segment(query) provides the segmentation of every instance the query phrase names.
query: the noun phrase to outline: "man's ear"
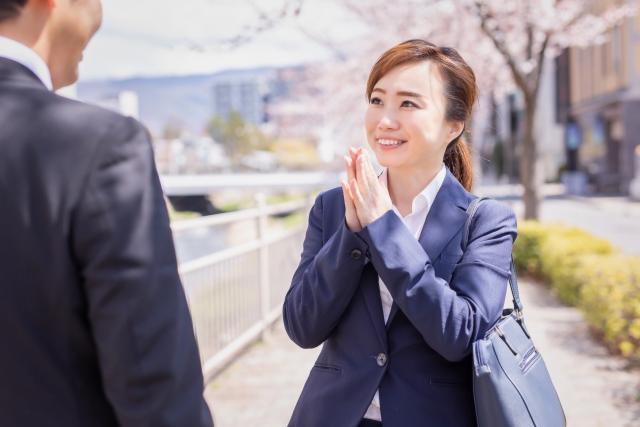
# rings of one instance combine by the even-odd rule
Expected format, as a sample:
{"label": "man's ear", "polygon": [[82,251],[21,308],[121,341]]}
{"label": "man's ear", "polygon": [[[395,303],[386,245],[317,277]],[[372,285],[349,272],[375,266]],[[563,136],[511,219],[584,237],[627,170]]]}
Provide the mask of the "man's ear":
{"label": "man's ear", "polygon": [[464,122],[454,122],[450,124],[450,129],[448,137],[449,142],[450,142],[457,138],[461,135],[464,130]]}

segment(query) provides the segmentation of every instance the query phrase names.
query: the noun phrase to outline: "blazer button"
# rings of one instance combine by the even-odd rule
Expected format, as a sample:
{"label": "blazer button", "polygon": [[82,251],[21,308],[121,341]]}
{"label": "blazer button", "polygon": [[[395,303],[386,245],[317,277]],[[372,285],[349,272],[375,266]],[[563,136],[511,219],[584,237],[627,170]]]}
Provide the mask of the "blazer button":
{"label": "blazer button", "polygon": [[385,366],[387,362],[387,358],[385,354],[384,353],[380,353],[377,357],[376,359],[378,366],[383,367]]}
{"label": "blazer button", "polygon": [[351,258],[356,260],[360,258],[361,258],[362,253],[360,250],[356,249],[354,249],[351,253]]}

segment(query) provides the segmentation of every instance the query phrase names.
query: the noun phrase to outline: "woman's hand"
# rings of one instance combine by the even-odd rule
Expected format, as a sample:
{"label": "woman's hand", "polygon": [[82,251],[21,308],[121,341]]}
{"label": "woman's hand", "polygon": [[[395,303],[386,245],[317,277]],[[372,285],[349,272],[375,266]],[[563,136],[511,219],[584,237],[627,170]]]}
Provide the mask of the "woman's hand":
{"label": "woman's hand", "polygon": [[357,158],[357,153],[356,149],[352,147],[350,150],[350,155],[344,157],[347,173],[347,182],[343,181],[341,182],[343,190],[346,214],[345,213],[347,226],[350,231],[355,233],[361,230],[362,226],[358,217],[350,188],[348,182],[349,182],[356,177],[355,167]]}
{"label": "woman's hand", "polygon": [[[355,206],[357,217],[362,228],[365,227],[379,218],[392,209],[392,202],[387,187],[380,183],[368,155],[364,149],[357,149],[355,167],[355,178],[349,179],[349,188],[352,201]],[[346,188],[343,182],[343,190]],[[346,198],[346,189],[345,191],[345,200]]]}

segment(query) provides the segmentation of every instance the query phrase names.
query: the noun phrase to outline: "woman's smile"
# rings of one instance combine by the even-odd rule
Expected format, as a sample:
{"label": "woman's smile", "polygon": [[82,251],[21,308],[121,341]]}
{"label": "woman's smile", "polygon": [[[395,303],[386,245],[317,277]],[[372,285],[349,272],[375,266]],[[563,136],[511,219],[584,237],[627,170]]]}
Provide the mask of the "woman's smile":
{"label": "woman's smile", "polygon": [[385,139],[381,138],[377,140],[379,145],[381,149],[386,150],[396,149],[407,142],[406,140],[402,140],[383,138]]}

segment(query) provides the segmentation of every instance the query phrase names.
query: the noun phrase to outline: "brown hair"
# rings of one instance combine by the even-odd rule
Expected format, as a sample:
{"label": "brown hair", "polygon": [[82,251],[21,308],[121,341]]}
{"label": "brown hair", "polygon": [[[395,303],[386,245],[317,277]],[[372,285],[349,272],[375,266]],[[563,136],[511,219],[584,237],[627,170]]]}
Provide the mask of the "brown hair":
{"label": "brown hair", "polygon": [[[400,65],[413,62],[430,61],[434,66],[434,70],[443,82],[444,94],[447,103],[445,115],[445,120],[452,122],[462,122],[466,124],[470,116],[477,97],[477,86],[474,72],[454,48],[446,47],[439,47],[427,41],[417,39],[404,42],[386,51],[378,60],[373,67],[369,76],[366,92],[369,100],[376,83],[390,70]],[[471,191],[473,180],[473,174],[471,157],[468,147],[462,137],[464,129],[460,135],[450,142],[446,149],[444,157],[444,163],[467,191]]]}

